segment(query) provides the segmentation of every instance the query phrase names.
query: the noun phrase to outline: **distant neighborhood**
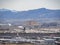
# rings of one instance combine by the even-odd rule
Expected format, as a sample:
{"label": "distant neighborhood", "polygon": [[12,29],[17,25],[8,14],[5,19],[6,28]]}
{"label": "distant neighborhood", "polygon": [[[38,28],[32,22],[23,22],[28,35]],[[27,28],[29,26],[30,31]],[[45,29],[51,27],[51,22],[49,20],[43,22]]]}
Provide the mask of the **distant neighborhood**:
{"label": "distant neighborhood", "polygon": [[15,25],[10,23],[6,24],[4,24],[0,23],[0,33],[4,33],[2,32],[7,33],[60,33],[60,25],[56,23],[46,23],[48,24],[44,23],[41,23],[41,24],[35,21],[33,21],[29,20],[31,21],[26,21],[24,22],[20,25]]}

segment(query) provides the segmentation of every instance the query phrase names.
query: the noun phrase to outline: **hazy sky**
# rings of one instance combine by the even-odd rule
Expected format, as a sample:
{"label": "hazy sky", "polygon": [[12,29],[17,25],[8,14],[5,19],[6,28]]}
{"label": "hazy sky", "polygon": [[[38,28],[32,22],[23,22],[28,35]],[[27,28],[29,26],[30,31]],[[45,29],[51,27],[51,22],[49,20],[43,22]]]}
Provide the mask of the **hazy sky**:
{"label": "hazy sky", "polygon": [[19,11],[26,10],[35,9],[39,8],[43,8],[54,9],[60,9],[60,0],[0,0],[0,9],[3,8],[9,9],[18,10],[18,11],[21,10]]}

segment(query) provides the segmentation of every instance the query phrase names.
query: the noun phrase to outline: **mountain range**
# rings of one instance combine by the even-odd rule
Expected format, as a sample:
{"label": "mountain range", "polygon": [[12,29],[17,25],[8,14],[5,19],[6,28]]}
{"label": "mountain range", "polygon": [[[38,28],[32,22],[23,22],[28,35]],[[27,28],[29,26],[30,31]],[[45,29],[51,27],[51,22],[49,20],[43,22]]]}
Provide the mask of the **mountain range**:
{"label": "mountain range", "polygon": [[7,21],[15,21],[13,20],[18,21],[24,20],[22,21],[27,20],[33,20],[44,21],[42,22],[47,21],[60,21],[60,10],[54,10],[43,8],[39,8],[41,9],[37,9],[25,11],[14,11],[6,9],[0,9],[0,20],[2,21],[6,20],[5,21],[9,20]]}

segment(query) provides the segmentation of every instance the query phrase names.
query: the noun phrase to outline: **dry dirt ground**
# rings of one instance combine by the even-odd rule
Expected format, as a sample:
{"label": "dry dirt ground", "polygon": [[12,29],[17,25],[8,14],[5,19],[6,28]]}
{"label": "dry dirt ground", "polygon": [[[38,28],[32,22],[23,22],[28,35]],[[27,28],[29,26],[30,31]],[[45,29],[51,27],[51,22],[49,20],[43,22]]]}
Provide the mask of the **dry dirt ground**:
{"label": "dry dirt ground", "polygon": [[33,45],[35,44],[27,43],[24,43],[20,44],[0,44],[1,45]]}

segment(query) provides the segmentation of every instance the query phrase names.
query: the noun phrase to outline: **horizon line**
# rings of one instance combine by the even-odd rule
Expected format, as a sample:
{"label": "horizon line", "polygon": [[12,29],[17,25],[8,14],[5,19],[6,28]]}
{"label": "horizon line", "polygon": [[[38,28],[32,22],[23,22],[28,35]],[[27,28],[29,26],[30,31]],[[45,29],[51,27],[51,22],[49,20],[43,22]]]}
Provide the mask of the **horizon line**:
{"label": "horizon line", "polygon": [[32,9],[20,10],[12,9],[4,8],[0,8],[0,10],[6,10],[17,11],[28,11],[33,10],[42,9],[53,10],[60,10],[60,9],[54,9],[42,8],[38,8]]}

